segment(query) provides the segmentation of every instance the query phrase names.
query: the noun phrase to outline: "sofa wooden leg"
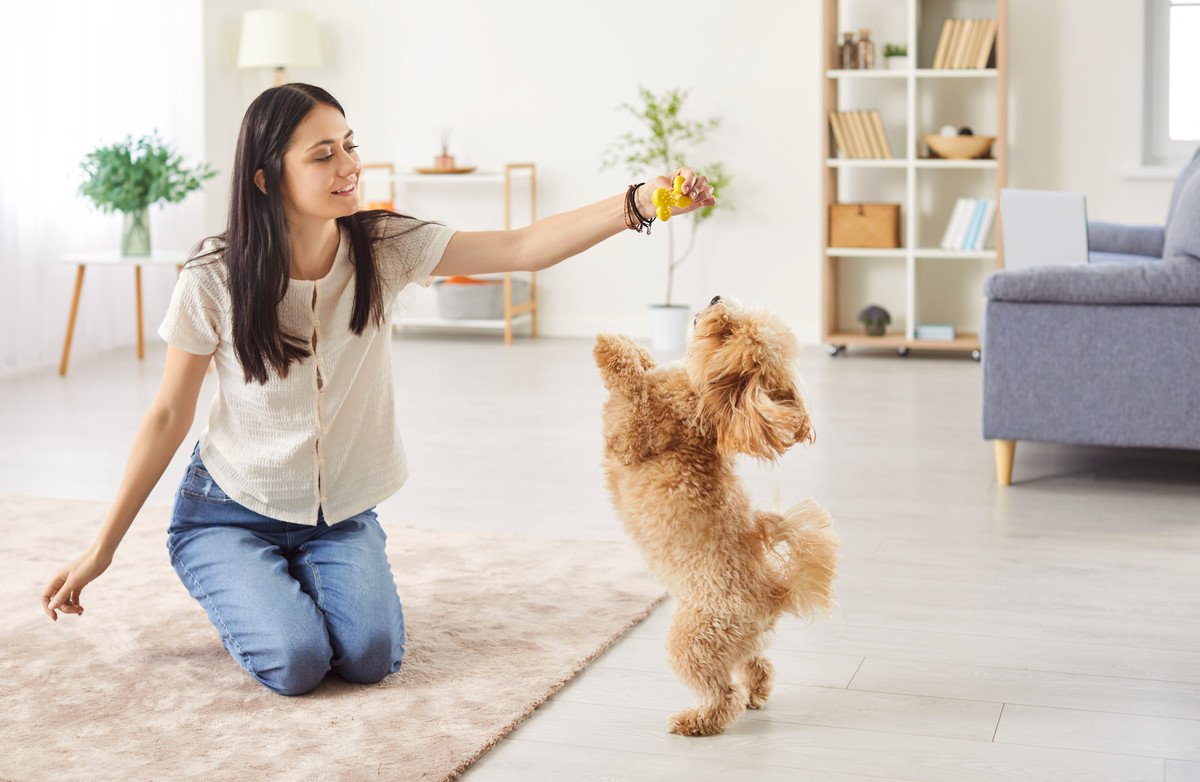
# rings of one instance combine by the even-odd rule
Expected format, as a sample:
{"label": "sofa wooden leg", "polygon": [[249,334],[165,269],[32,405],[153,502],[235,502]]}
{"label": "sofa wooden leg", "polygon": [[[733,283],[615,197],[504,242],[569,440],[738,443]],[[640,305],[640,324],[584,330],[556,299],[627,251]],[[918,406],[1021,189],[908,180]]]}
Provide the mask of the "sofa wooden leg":
{"label": "sofa wooden leg", "polygon": [[1000,486],[1011,486],[1011,480],[1016,441],[1012,440],[998,440],[994,441],[997,481]]}

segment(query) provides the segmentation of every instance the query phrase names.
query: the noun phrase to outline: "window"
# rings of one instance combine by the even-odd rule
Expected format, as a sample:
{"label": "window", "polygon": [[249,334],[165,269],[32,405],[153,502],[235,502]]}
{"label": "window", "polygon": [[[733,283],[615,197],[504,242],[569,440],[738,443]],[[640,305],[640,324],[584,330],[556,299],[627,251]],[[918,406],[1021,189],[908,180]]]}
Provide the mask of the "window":
{"label": "window", "polygon": [[1200,74],[1200,0],[1145,0],[1146,15],[1145,58],[1145,109],[1142,160],[1145,165],[1172,165],[1189,159],[1200,142],[1200,79],[1195,75]]}

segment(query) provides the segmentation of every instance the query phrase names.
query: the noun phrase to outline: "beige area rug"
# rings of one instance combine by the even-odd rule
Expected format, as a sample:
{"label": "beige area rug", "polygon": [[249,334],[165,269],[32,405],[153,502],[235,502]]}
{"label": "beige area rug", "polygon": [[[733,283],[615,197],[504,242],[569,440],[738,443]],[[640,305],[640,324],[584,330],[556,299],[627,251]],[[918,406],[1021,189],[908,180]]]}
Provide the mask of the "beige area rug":
{"label": "beige area rug", "polygon": [[171,567],[165,541],[170,508],[148,504],[130,528],[109,569],[83,591],[84,615],[61,615],[56,623],[42,611],[40,596],[50,578],[92,542],[108,506],[102,503],[29,497],[0,497],[0,610],[0,780],[359,779],[452,780],[667,596],[631,543],[533,539],[413,528],[380,519],[388,536],[387,552],[405,611],[406,654],[400,671],[371,686],[348,683],[331,672],[317,689],[298,697],[279,696],[253,679],[229,656],[200,604],[191,598]]}

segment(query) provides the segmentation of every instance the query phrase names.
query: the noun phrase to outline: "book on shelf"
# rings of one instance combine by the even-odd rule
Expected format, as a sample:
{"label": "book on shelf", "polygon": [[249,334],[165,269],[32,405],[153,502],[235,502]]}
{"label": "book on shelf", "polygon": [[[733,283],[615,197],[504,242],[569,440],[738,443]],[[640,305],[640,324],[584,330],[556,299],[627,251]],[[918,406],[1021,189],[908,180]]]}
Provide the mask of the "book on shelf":
{"label": "book on shelf", "polygon": [[933,61],[933,68],[944,68],[945,54],[949,42],[951,26],[954,20],[947,18],[943,20]]}
{"label": "book on shelf", "polygon": [[936,48],[932,68],[937,69],[986,69],[998,31],[998,21],[994,19],[955,19],[947,18],[943,23]]}
{"label": "book on shelf", "polygon": [[853,159],[892,159],[892,155],[878,110],[853,110],[851,111],[830,111],[829,116],[829,123],[834,139],[836,150],[842,157]]}
{"label": "book on shelf", "polygon": [[960,197],[956,202],[949,219],[940,245],[943,250],[983,251],[990,236],[995,214],[995,203],[993,199],[976,199]]}
{"label": "book on shelf", "polygon": [[953,341],[956,337],[956,332],[955,327],[951,324],[929,323],[916,324],[914,337],[919,340],[942,341]]}

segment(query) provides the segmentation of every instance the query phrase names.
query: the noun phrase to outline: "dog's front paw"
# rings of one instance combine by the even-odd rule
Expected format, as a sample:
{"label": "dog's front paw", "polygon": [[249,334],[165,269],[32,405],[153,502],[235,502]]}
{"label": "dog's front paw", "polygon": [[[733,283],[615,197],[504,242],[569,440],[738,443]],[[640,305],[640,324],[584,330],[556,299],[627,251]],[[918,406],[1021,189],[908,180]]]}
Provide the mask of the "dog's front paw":
{"label": "dog's front paw", "polygon": [[716,735],[723,732],[723,726],[709,714],[700,709],[688,709],[672,715],[668,718],[667,725],[668,732],[681,735],[698,736]]}
{"label": "dog's front paw", "polygon": [[655,366],[649,354],[637,341],[625,335],[602,333],[597,335],[593,351],[593,355],[605,385],[611,390],[622,389],[629,391],[638,389],[644,386],[646,372]]}

